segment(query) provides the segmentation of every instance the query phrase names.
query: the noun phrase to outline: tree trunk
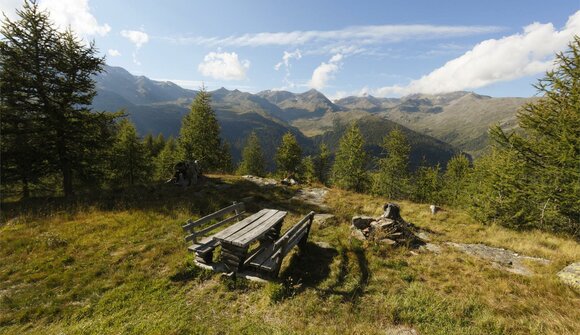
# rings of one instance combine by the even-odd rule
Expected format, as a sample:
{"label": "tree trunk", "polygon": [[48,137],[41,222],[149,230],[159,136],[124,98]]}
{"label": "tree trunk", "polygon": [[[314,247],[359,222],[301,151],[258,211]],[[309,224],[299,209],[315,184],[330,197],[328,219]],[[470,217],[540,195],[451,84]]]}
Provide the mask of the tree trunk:
{"label": "tree trunk", "polygon": [[56,144],[57,146],[57,152],[59,156],[59,168],[61,172],[63,180],[62,185],[65,197],[69,197],[73,195],[73,180],[71,163],[67,154],[66,147],[64,140],[64,133],[62,130],[58,130],[57,135],[59,139]]}

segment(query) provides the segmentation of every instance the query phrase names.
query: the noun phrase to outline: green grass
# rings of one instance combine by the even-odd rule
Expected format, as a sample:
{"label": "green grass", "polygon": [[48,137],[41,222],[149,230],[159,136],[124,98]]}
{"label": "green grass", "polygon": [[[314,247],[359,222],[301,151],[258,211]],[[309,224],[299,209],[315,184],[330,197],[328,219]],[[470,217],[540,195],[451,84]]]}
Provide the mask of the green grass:
{"label": "green grass", "polygon": [[338,217],[336,224],[313,227],[310,240],[330,243],[330,250],[310,242],[302,254],[295,252],[285,259],[279,282],[263,284],[225,277],[196,267],[187,251],[181,226],[186,219],[206,214],[244,197],[254,196],[248,207],[252,212],[264,207],[285,209],[290,213],[285,221],[288,226],[315,207],[289,200],[295,189],[281,188],[264,190],[234,177],[223,176],[212,179],[214,183],[221,181],[232,185],[228,190],[218,190],[207,184],[200,190],[182,190],[165,185],[121,191],[70,201],[49,200],[2,204],[3,225],[0,230],[0,334],[196,334],[384,334],[387,329],[402,325],[414,328],[422,334],[574,334],[580,331],[580,294],[559,282],[554,274],[580,254],[580,245],[572,240],[542,232],[516,232],[496,226],[481,226],[461,212],[450,210],[431,216],[426,205],[401,202],[403,218],[429,230],[436,244],[445,241],[487,244],[512,249],[527,255],[545,257],[554,261],[548,266],[532,266],[537,273],[534,277],[524,277],[494,269],[489,263],[444,247],[441,254],[419,253],[376,245],[367,245],[350,238],[349,219],[354,214],[377,215],[385,199],[333,190],[329,194],[329,211]]}

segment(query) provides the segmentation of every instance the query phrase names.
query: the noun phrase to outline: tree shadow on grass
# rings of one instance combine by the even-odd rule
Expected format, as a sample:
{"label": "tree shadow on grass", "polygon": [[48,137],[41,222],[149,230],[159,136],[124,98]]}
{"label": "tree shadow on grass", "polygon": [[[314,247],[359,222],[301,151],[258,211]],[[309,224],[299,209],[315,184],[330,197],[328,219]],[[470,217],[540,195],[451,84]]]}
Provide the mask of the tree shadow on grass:
{"label": "tree shadow on grass", "polygon": [[[370,278],[370,274],[366,257],[362,248],[356,248],[350,253],[348,249],[340,247],[340,252],[333,248],[324,248],[312,243],[308,243],[305,249],[291,258],[290,262],[283,272],[280,277],[282,284],[286,286],[286,297],[296,295],[308,288],[312,288],[318,292],[321,296],[326,297],[333,295],[341,296],[343,302],[348,302],[355,303],[363,295]],[[326,280],[331,274],[331,265],[337,256],[339,259],[338,272],[335,279],[328,287],[320,288],[320,284]],[[352,274],[352,267],[349,266],[350,262],[356,262],[358,271],[355,275],[359,278],[353,288],[347,289],[342,288],[346,285],[347,277]],[[350,259],[350,254],[354,254],[354,259]]]}

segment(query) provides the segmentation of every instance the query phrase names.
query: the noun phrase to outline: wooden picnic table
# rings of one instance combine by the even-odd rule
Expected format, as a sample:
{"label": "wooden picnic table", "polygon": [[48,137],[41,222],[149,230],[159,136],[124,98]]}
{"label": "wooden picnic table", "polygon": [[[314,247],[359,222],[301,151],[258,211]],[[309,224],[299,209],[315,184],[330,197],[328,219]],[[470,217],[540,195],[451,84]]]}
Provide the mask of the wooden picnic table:
{"label": "wooden picnic table", "polygon": [[282,224],[287,212],[274,209],[263,209],[258,212],[219,232],[212,237],[220,242],[222,250],[221,255],[222,260],[229,270],[236,272],[240,270],[248,256],[248,250],[251,244],[259,240],[261,243],[274,241],[279,237]]}

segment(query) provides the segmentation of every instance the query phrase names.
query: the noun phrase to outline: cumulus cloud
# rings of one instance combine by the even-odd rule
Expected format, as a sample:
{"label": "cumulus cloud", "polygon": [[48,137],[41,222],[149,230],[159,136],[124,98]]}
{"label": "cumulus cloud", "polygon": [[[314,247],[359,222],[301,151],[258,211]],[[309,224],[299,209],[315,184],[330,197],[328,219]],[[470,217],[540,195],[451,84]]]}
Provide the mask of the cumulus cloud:
{"label": "cumulus cloud", "polygon": [[109,49],[108,51],[108,55],[112,57],[116,57],[121,56],[121,54],[118,50],[114,49]]}
{"label": "cumulus cloud", "polygon": [[379,88],[375,93],[381,96],[396,94],[401,95],[416,93],[423,93],[434,94],[462,90],[470,90],[486,86],[501,81],[507,81],[544,72],[553,66],[554,54],[559,51],[564,50],[575,34],[580,34],[580,10],[570,16],[564,28],[558,30],[550,23],[533,23],[523,28],[523,32],[498,39],[489,39],[481,42],[461,56],[449,61],[441,67],[422,77],[404,86],[395,85]]}
{"label": "cumulus cloud", "polygon": [[227,52],[219,53],[221,52],[209,52],[204,58],[203,62],[199,64],[198,69],[202,75],[216,79],[225,80],[242,80],[246,78],[246,74],[250,66],[250,62],[247,60],[239,60],[238,55],[234,52],[229,53]]}
{"label": "cumulus cloud", "polygon": [[435,39],[445,37],[454,37],[497,32],[503,30],[499,26],[457,26],[435,25],[368,25],[366,26],[355,26],[337,30],[329,30],[323,31],[319,30],[282,32],[264,32],[252,34],[236,35],[223,38],[215,37],[186,37],[170,38],[173,42],[185,44],[196,44],[212,46],[222,46],[253,47],[271,45],[301,45],[312,42],[353,41],[357,44],[370,44],[399,41],[409,39]]}
{"label": "cumulus cloud", "polygon": [[[51,20],[55,23],[58,28],[63,30],[70,27],[74,32],[82,36],[93,36],[97,35],[104,36],[110,32],[111,28],[108,24],[100,24],[91,12],[89,5],[88,0],[40,0],[39,4],[40,10],[47,10],[50,14]],[[11,19],[16,19],[16,9],[21,9],[24,2],[21,0],[2,0],[0,3],[0,9]]]}
{"label": "cumulus cloud", "polygon": [[323,62],[314,70],[310,81],[309,82],[309,87],[317,89],[321,89],[327,86],[327,82],[333,78],[334,74],[338,72],[341,66],[341,61],[343,58],[343,54],[334,54],[328,62]]}
{"label": "cumulus cloud", "polygon": [[130,40],[136,47],[138,49],[140,48],[149,41],[149,37],[148,34],[142,31],[132,30],[122,30],[120,34],[124,37]]}

